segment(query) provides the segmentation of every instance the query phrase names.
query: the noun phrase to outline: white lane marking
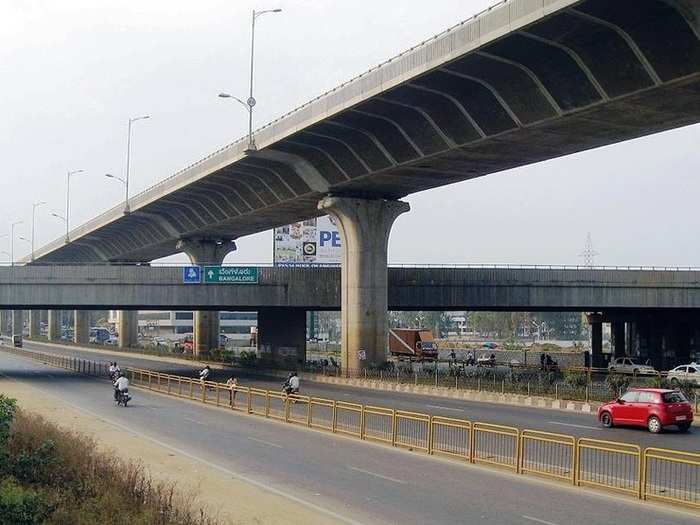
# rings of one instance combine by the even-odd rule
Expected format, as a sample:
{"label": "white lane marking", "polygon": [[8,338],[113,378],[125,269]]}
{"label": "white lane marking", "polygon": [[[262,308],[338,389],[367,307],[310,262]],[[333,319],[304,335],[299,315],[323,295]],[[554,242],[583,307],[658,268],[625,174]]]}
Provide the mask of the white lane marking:
{"label": "white lane marking", "polygon": [[[228,475],[233,478],[252,485],[260,489],[290,500],[322,514],[349,525],[367,525],[352,519],[293,495],[292,494],[263,483],[244,475],[236,473],[221,466],[178,448],[170,445],[159,440],[137,431],[127,426],[112,420],[94,412],[66,401],[62,400],[63,404],[71,407],[76,410],[83,412],[99,420],[103,420],[113,426],[120,428],[126,432],[152,442],[166,449],[189,458]],[[56,395],[35,386],[29,386],[49,396],[57,397]],[[6,378],[14,382],[21,382],[10,378]]]}
{"label": "white lane marking", "polygon": [[532,517],[526,515],[522,515],[521,517],[527,520],[544,525],[558,525],[555,523],[551,522]]}
{"label": "white lane marking", "polygon": [[386,476],[376,473],[362,469],[350,466],[348,466],[349,469],[358,472],[371,476],[385,480],[400,484],[406,484],[406,481],[400,480]]}
{"label": "white lane marking", "polygon": [[426,407],[431,408],[433,408],[443,410],[453,411],[464,412],[464,409],[462,409],[447,407],[439,405],[426,405]]}
{"label": "white lane marking", "polygon": [[193,423],[198,425],[207,426],[205,423],[192,419],[186,417],[182,418],[186,421]]}
{"label": "white lane marking", "polygon": [[284,448],[280,445],[267,441],[251,437],[248,437],[249,440],[266,445],[272,447],[281,449]]}
{"label": "white lane marking", "polygon": [[573,424],[566,423],[553,421],[549,421],[548,424],[558,425],[563,426],[575,428],[585,429],[596,430],[601,431],[599,430],[603,430],[599,427],[590,426]]}

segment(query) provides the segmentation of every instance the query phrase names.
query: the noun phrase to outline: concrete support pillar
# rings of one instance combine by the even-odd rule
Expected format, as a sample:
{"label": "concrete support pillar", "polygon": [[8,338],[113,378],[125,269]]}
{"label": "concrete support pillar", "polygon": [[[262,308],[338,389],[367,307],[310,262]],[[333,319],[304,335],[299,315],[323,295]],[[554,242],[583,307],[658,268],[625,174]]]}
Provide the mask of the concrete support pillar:
{"label": "concrete support pillar", "polygon": [[74,342],[78,344],[88,344],[90,336],[90,318],[89,311],[83,310],[74,310]]}
{"label": "concrete support pillar", "polygon": [[23,310],[12,310],[12,328],[11,332],[13,336],[18,335],[23,337],[24,319],[24,314]]}
{"label": "concrete support pillar", "polygon": [[626,354],[625,327],[625,323],[622,321],[616,321],[611,323],[612,347],[613,351],[613,355],[615,358],[620,357],[624,357]]}
{"label": "concrete support pillar", "polygon": [[48,331],[47,335],[49,341],[57,342],[61,340],[61,322],[62,312],[59,310],[48,310]]}
{"label": "concrete support pillar", "polygon": [[6,336],[11,334],[10,323],[11,311],[9,310],[0,310],[0,335]]}
{"label": "concrete support pillar", "polygon": [[601,368],[606,366],[602,350],[602,315],[597,313],[593,313],[587,315],[589,325],[591,326],[591,353],[592,367]]}
{"label": "concrete support pillar", "polygon": [[266,308],[258,312],[258,348],[260,357],[264,360],[268,360],[277,363],[285,363],[290,366],[306,363],[306,313],[303,309],[283,308]]}
{"label": "concrete support pillar", "polygon": [[41,338],[41,310],[29,310],[29,338],[35,340]]}
{"label": "concrete support pillar", "polygon": [[[228,254],[236,250],[236,245],[233,239],[190,238],[179,241],[177,247],[187,255],[193,265],[203,266],[208,265],[216,266],[221,265]],[[194,355],[205,356],[212,350],[219,347],[220,324],[218,311],[205,310],[207,311],[195,311],[193,317],[193,328],[194,342],[193,347]]]}
{"label": "concrete support pillar", "polygon": [[387,251],[390,232],[397,217],[410,210],[409,204],[401,201],[369,200],[331,196],[323,199],[318,206],[320,210],[333,216],[337,221],[343,245],[341,276],[342,367],[345,372],[366,368],[373,364],[378,364],[386,361],[388,316],[388,286]]}
{"label": "concrete support pillar", "polygon": [[126,348],[136,347],[138,340],[138,311],[133,310],[129,311],[123,310],[118,311],[118,321],[119,347]]}
{"label": "concrete support pillar", "polygon": [[669,363],[668,369],[669,368],[690,362],[691,348],[692,330],[689,322],[683,322],[677,327],[678,331],[678,335],[675,359],[673,363]]}

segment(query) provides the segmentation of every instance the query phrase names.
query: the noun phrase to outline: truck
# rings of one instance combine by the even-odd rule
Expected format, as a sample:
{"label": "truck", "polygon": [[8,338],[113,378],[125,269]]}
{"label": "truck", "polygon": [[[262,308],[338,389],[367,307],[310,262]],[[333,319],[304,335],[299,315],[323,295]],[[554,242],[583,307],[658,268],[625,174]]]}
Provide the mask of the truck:
{"label": "truck", "polygon": [[436,361],[438,358],[438,349],[430,330],[418,329],[391,329],[389,332],[389,349],[392,356],[399,360],[406,360],[419,362],[430,361]]}

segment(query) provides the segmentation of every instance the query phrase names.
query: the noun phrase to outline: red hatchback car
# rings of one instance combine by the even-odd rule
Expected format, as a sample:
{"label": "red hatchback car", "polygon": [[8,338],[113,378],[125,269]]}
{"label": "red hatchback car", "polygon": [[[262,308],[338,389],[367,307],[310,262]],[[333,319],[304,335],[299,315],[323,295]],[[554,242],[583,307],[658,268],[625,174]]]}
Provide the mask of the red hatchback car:
{"label": "red hatchback car", "polygon": [[692,406],[681,392],[672,390],[649,388],[635,388],[629,390],[618,400],[602,405],[597,411],[598,419],[604,427],[609,428],[615,425],[623,425],[647,427],[650,432],[655,433],[661,432],[665,426],[676,425],[681,432],[688,431],[693,420],[693,413]]}

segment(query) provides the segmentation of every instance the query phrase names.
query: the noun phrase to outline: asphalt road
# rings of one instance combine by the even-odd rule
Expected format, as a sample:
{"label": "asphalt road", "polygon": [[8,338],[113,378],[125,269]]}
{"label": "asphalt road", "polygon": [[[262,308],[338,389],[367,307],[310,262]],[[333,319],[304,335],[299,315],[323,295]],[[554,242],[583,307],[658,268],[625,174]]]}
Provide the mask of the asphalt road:
{"label": "asphalt road", "polygon": [[[640,445],[642,448],[653,447],[700,452],[700,427],[694,427],[685,435],[672,426],[661,434],[651,434],[644,429],[632,428],[622,428],[604,429],[598,424],[595,415],[537,408],[468,401],[404,393],[381,391],[321,383],[304,382],[301,386],[301,393],[305,395],[416,412],[529,429],[596,439],[609,440]],[[155,357],[142,358],[115,351],[113,360],[117,360],[121,367],[130,366],[192,377],[198,367],[165,362]],[[106,354],[63,347],[52,347],[25,342],[25,348],[46,352],[54,351],[59,354],[102,362],[112,359]],[[240,385],[280,391],[282,381],[249,376],[241,371],[234,371]],[[225,370],[212,370],[212,380],[224,382],[232,373]]]}
{"label": "asphalt road", "polygon": [[115,407],[111,398],[111,388],[106,382],[50,367],[35,361],[0,352],[0,369],[5,377],[29,384],[47,394],[60,396],[68,405],[109,420],[117,429],[127,428],[176,451],[215,465],[235,476],[241,476],[307,502],[315,508],[331,514],[337,523],[418,524],[432,523],[449,524],[480,523],[531,525],[607,525],[612,522],[657,525],[672,523],[679,525],[696,524],[699,516],[626,499],[615,498],[588,491],[366,443],[200,405],[134,389],[134,400],[127,409]]}

